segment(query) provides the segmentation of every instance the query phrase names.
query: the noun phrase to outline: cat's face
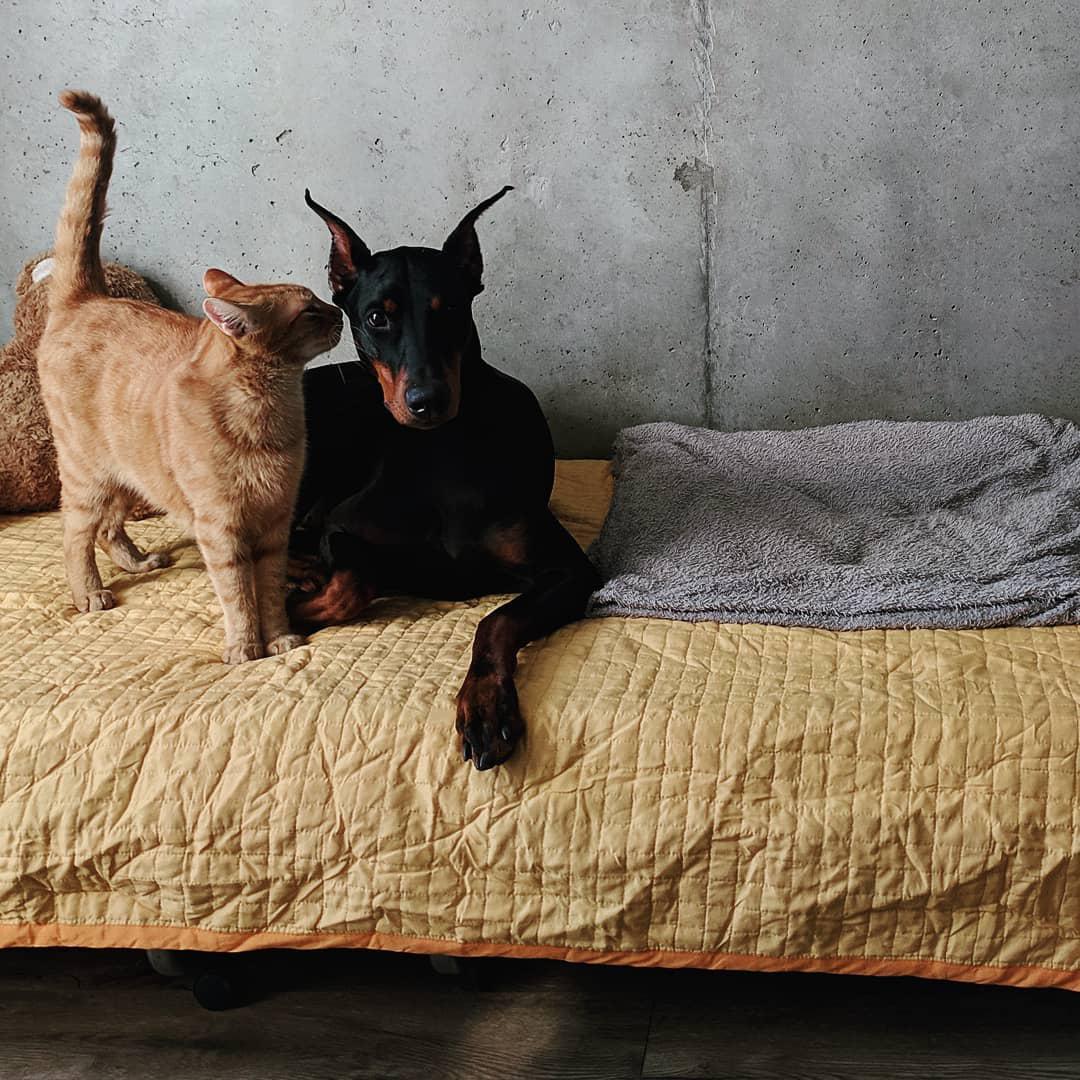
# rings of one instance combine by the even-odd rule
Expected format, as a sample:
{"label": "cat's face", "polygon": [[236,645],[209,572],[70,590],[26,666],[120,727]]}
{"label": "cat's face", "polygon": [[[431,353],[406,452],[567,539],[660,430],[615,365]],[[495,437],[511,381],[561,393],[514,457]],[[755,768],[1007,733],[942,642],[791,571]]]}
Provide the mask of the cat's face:
{"label": "cat's face", "polygon": [[303,364],[333,348],[341,340],[342,312],[336,307],[322,301],[307,288],[299,285],[247,285],[221,270],[211,269],[204,274],[203,284],[208,297],[203,303],[203,309],[208,318],[219,331],[231,338],[242,351],[279,357],[287,362]]}

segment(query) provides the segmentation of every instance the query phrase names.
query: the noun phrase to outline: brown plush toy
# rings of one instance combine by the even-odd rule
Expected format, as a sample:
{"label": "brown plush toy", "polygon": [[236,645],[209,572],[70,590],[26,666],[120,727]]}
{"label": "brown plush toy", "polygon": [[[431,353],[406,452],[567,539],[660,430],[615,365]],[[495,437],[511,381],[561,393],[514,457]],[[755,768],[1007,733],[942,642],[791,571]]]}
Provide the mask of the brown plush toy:
{"label": "brown plush toy", "polygon": [[[36,364],[36,349],[47,319],[47,292],[52,260],[47,254],[29,261],[21,272],[16,285],[15,338],[0,350],[0,513],[54,509],[59,505],[60,489],[54,445],[41,396]],[[122,265],[106,262],[104,267],[109,294],[159,304],[159,300],[140,276]]]}

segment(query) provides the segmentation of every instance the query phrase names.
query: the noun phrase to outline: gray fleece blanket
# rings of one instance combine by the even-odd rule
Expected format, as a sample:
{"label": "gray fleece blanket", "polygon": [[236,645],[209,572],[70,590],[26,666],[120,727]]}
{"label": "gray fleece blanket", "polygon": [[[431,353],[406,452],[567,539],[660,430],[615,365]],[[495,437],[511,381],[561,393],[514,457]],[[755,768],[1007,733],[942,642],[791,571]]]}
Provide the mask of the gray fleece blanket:
{"label": "gray fleece blanket", "polygon": [[614,457],[615,491],[610,513],[592,552],[605,581],[590,602],[590,614],[765,623],[844,629],[904,627],[978,628],[1013,624],[1037,626],[1080,622],[1080,430],[1069,422],[1031,415],[956,422],[855,422],[804,430],[721,433],[661,422],[625,429],[617,438]]}

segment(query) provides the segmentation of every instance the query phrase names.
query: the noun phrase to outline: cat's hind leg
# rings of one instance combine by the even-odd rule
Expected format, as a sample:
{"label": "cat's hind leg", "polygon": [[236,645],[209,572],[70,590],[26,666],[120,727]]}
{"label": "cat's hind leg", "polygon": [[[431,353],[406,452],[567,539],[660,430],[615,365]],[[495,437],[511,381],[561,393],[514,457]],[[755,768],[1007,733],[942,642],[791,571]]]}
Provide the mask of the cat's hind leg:
{"label": "cat's hind leg", "polygon": [[126,532],[124,522],[135,501],[133,497],[121,491],[113,499],[106,511],[97,534],[97,543],[119,568],[129,573],[140,573],[162,568],[170,564],[169,554],[163,552],[145,553],[135,545]]}
{"label": "cat's hind leg", "polygon": [[81,613],[112,609],[116,602],[113,593],[104,588],[96,562],[94,547],[97,533],[110,496],[104,488],[79,485],[62,476],[62,502],[63,546],[65,567],[75,606]]}

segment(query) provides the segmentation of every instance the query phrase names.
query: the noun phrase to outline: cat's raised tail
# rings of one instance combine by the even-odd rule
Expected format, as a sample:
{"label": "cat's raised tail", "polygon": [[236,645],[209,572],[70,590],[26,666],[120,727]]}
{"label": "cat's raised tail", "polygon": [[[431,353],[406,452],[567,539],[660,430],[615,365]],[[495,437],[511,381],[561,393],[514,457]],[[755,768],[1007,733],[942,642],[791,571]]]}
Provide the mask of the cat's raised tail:
{"label": "cat's raised tail", "polygon": [[99,98],[86,92],[66,90],[60,94],[59,103],[76,115],[80,128],[80,151],[66,194],[66,200],[57,225],[50,297],[51,308],[88,295],[107,293],[100,257],[99,245],[106,209],[106,193],[111,173],[116,141],[113,119]]}

